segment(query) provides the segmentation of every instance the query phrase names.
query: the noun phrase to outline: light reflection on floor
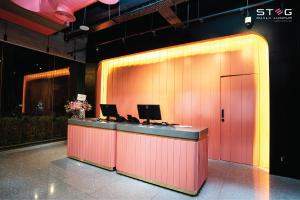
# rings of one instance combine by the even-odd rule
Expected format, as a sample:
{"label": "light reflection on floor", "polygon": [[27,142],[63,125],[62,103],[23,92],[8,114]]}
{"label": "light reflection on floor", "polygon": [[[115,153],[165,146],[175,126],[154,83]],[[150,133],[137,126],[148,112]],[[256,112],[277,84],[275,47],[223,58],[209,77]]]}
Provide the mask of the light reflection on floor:
{"label": "light reflection on floor", "polygon": [[230,163],[222,161],[209,160],[209,177],[197,197],[193,197],[139,181],[119,175],[114,172],[111,172],[70,159],[66,158],[66,143],[60,142],[53,145],[43,145],[39,148],[35,147],[22,151],[0,152],[0,199],[60,199],[68,200],[69,199],[128,199],[132,200],[149,199],[179,199],[261,199],[265,200],[270,199],[300,199],[300,180],[293,179],[275,176],[271,176],[266,172],[249,166]]}

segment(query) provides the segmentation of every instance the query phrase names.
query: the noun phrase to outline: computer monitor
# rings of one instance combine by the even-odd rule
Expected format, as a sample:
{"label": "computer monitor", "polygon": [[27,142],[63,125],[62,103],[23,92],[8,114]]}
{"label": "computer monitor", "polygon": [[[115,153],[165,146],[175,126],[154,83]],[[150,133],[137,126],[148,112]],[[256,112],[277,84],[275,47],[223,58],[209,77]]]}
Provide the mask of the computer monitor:
{"label": "computer monitor", "polygon": [[100,104],[100,108],[101,108],[102,115],[107,117],[106,120],[109,121],[110,119],[110,117],[117,117],[118,115],[118,113],[117,108],[115,104]]}
{"label": "computer monitor", "polygon": [[139,117],[141,119],[146,119],[146,124],[150,124],[150,120],[161,120],[161,118],[160,105],[137,105]]}

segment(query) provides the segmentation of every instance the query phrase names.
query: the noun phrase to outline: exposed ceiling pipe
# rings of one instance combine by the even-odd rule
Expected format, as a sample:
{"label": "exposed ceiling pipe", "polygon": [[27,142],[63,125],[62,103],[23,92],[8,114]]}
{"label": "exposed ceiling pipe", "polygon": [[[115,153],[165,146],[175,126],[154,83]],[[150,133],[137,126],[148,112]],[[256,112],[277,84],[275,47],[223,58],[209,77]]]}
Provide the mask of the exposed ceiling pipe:
{"label": "exposed ceiling pipe", "polygon": [[[254,4],[250,4],[252,5],[245,6],[238,8],[232,9],[230,10],[217,13],[201,17],[197,17],[193,19],[187,20],[183,22],[184,24],[196,22],[202,22],[207,19],[215,17],[232,13],[237,12],[241,12],[248,9],[264,5],[277,1],[275,0],[269,0],[261,2]],[[154,31],[156,32],[162,30],[168,29],[174,27],[171,25],[168,25],[149,30],[142,32],[131,34],[126,36],[127,39],[146,34],[151,33]],[[123,40],[123,37],[119,37],[111,40],[100,43],[95,45],[97,47],[104,45]]]}
{"label": "exposed ceiling pipe", "polygon": [[[169,9],[169,10],[168,14],[165,10],[166,15],[161,15],[171,24],[175,27],[178,28],[183,26],[183,23],[181,21],[172,10],[170,7],[175,5],[178,4],[188,1],[189,0],[157,0],[159,1],[152,2],[126,12],[120,15],[120,2],[119,5],[119,15],[115,17],[111,18],[110,11],[111,10],[108,11],[109,19],[109,20],[90,28],[91,32],[95,32],[106,29],[115,25],[129,21],[146,15],[149,14],[157,12],[161,10],[163,12],[165,8]],[[72,39],[73,38],[78,37],[85,33],[79,30],[75,30],[64,34],[66,35],[65,36],[65,40],[67,41]]]}
{"label": "exposed ceiling pipe", "polygon": [[110,20],[99,24],[94,26],[93,29],[94,33],[95,32],[108,28],[117,24],[123,23],[149,14],[157,12],[162,9],[167,8],[169,8],[175,4],[179,4],[188,1],[186,0],[160,0],[153,3],[149,4],[146,5],[133,10],[125,13],[119,16],[115,17]]}

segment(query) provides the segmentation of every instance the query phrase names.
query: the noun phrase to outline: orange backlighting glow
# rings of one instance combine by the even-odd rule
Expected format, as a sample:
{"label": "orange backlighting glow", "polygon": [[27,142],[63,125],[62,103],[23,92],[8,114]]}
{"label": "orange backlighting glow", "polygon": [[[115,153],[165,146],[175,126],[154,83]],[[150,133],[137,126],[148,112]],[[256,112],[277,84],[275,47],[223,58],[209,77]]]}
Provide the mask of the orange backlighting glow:
{"label": "orange backlighting glow", "polygon": [[[268,42],[261,36],[254,33],[249,33],[247,34],[242,34],[219,38],[185,44],[159,49],[139,53],[115,58],[104,60],[99,63],[98,74],[98,79],[101,77],[101,79],[97,80],[96,93],[97,94],[96,101],[98,106],[101,103],[106,103],[107,99],[107,94],[108,76],[114,68],[125,67],[134,67],[142,65],[156,63],[176,58],[185,57],[202,54],[212,54],[237,51],[239,50],[243,50],[243,56],[248,56],[249,47],[254,49],[254,65],[255,71],[258,75],[259,78],[257,83],[258,93],[256,101],[256,125],[255,129],[256,131],[254,140],[256,149],[253,153],[253,160],[258,160],[257,166],[268,171],[269,169],[269,156],[270,130],[269,126],[270,118],[269,104],[270,100],[269,93],[269,61]],[[97,108],[97,114],[99,114],[99,108]]]}
{"label": "orange backlighting glow", "polygon": [[25,104],[26,90],[27,82],[34,80],[41,79],[49,79],[64,76],[69,76],[70,74],[69,68],[65,68],[61,69],[44,72],[38,73],[33,74],[25,75],[23,81],[23,88],[22,105],[22,113],[26,112],[25,111]]}

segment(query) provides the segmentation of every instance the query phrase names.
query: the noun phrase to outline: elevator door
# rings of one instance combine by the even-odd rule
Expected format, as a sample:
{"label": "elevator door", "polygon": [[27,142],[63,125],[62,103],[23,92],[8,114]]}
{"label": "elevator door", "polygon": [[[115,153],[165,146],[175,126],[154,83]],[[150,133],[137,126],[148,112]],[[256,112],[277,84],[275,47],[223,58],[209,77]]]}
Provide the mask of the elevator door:
{"label": "elevator door", "polygon": [[255,144],[255,127],[256,109],[256,94],[256,74],[250,74],[248,75],[239,75],[235,76],[221,77],[221,159],[223,160],[247,164],[253,165],[257,165],[257,150]]}

